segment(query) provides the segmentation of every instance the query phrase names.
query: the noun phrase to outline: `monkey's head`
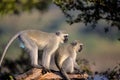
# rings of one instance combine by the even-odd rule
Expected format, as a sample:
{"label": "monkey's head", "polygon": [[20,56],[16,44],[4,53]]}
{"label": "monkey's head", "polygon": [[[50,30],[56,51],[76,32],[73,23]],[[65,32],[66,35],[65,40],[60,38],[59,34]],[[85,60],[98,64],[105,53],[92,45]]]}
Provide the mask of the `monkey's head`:
{"label": "monkey's head", "polygon": [[68,34],[65,33],[61,31],[57,31],[56,34],[58,37],[61,43],[65,43],[68,42]]}
{"label": "monkey's head", "polygon": [[71,44],[76,52],[80,52],[82,50],[83,46],[82,42],[81,44],[80,41],[76,40],[74,40]]}

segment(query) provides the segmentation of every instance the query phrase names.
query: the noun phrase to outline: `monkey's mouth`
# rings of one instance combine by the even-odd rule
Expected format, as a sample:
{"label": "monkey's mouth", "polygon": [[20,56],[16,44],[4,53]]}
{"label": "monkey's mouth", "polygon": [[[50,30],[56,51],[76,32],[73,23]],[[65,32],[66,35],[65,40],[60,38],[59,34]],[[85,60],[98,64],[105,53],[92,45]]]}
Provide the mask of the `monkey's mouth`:
{"label": "monkey's mouth", "polygon": [[80,50],[79,48],[78,52],[82,52],[81,51],[83,48],[82,44],[81,46],[80,44]]}
{"label": "monkey's mouth", "polygon": [[67,43],[68,41],[68,36],[65,36],[64,43]]}

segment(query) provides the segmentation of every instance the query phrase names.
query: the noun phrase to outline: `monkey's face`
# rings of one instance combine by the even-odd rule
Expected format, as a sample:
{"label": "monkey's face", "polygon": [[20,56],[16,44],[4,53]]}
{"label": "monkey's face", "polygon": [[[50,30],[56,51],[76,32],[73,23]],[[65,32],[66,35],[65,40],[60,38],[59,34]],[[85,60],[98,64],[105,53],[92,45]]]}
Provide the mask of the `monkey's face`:
{"label": "monkey's face", "polygon": [[68,42],[68,34],[65,34],[63,40],[64,43]]}
{"label": "monkey's face", "polygon": [[80,43],[78,52],[82,52],[81,51],[83,48],[83,44],[81,44]]}
{"label": "monkey's face", "polygon": [[68,42],[68,34],[64,33],[59,31],[60,32],[56,32],[56,35],[59,37],[60,43],[64,43]]}
{"label": "monkey's face", "polygon": [[72,42],[73,47],[76,52],[80,52],[82,50],[83,46],[83,44],[78,41],[77,42],[76,40]]}

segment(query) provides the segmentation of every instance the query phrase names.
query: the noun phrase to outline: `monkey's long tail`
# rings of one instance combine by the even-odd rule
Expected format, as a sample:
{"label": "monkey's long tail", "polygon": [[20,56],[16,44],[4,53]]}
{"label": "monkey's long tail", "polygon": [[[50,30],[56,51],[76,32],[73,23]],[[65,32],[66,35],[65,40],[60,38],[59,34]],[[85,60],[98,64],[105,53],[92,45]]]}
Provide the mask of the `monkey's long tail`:
{"label": "monkey's long tail", "polygon": [[65,80],[71,80],[68,76],[66,72],[65,72],[62,68],[60,72],[62,76]]}
{"label": "monkey's long tail", "polygon": [[56,60],[57,58],[57,54],[55,57],[55,63],[60,72],[62,77],[63,77],[64,80],[70,80],[70,79],[67,74],[64,70],[64,69],[60,67],[60,63],[57,62],[60,62]]}
{"label": "monkey's long tail", "polygon": [[5,56],[6,52],[8,48],[11,44],[20,34],[21,33],[18,33],[12,37],[9,41],[4,50],[2,56],[0,60],[0,68],[2,63],[2,62]]}

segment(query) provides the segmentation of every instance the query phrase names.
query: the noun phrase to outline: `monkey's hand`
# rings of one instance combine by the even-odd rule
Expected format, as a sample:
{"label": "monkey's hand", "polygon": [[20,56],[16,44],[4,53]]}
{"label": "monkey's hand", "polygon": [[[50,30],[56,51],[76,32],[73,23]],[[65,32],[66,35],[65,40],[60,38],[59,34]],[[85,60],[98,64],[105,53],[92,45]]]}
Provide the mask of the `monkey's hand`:
{"label": "monkey's hand", "polygon": [[74,68],[74,73],[78,74],[82,74],[83,73],[79,70],[81,69],[75,68]]}

